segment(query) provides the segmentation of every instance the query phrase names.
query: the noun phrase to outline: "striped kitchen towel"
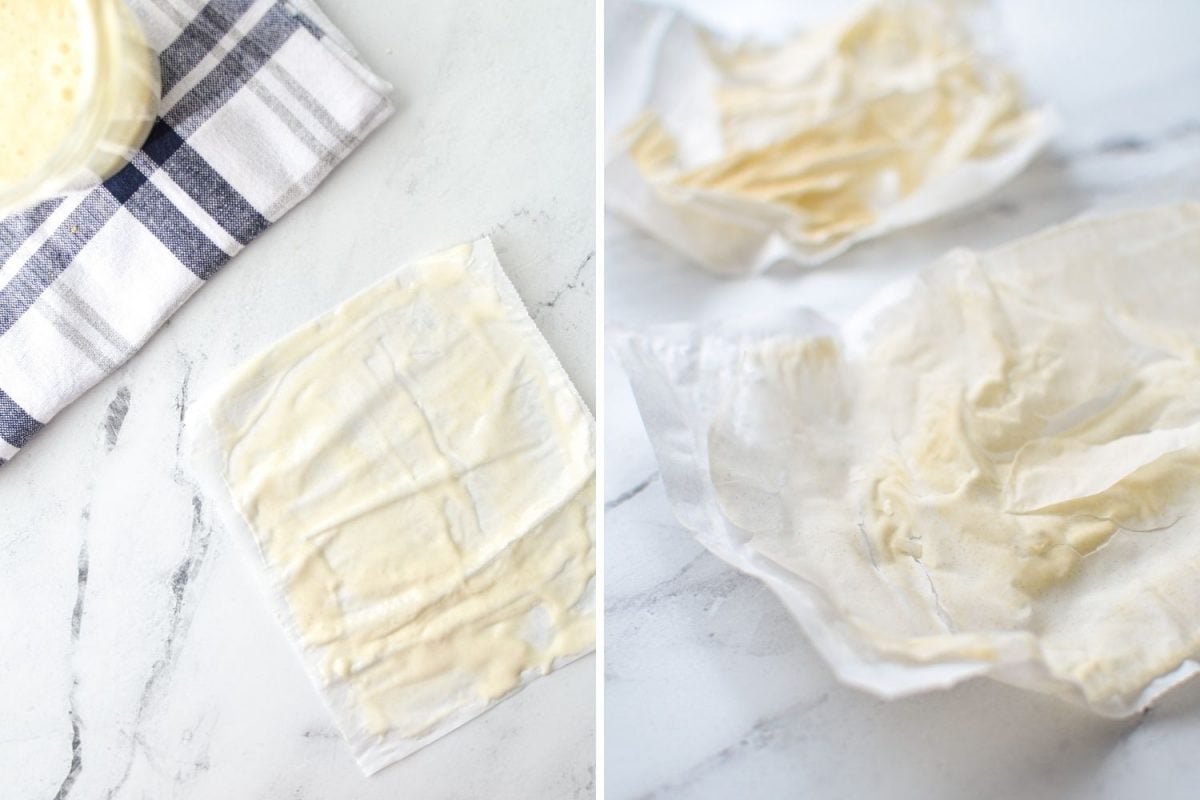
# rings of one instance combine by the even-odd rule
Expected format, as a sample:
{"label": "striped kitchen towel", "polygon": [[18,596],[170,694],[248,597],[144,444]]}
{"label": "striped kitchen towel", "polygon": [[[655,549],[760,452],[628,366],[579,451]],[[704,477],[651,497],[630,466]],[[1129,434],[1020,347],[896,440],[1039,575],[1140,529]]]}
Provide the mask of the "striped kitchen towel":
{"label": "striped kitchen towel", "polygon": [[135,160],[98,188],[52,200],[0,221],[0,465],[13,457],[55,414],[131,357],[177,308],[247,244],[304,197],[393,110],[386,96],[391,87],[360,63],[351,47],[310,0],[129,0],[160,57],[163,91],[160,117]]}

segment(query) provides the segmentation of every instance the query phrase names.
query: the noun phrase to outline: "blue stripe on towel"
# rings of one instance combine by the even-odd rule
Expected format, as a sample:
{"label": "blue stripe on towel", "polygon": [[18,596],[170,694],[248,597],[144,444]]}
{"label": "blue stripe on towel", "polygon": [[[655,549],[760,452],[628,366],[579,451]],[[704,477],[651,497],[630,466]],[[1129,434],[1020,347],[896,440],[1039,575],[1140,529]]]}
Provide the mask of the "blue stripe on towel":
{"label": "blue stripe on towel", "polygon": [[42,428],[43,424],[34,418],[0,389],[0,437],[17,449],[24,447],[31,437]]}

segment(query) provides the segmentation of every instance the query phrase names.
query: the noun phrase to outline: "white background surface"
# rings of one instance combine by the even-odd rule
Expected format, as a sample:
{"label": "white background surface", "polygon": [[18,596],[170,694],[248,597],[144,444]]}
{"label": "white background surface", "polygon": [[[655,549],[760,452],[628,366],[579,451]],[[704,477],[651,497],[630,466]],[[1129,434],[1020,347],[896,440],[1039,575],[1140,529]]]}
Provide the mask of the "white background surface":
{"label": "white background surface", "polygon": [[[770,592],[705,552],[672,517],[625,377],[611,354],[606,357],[606,786],[608,798],[871,798],[941,800],[956,798],[1192,798],[1200,786],[1200,683],[1193,682],[1170,694],[1144,717],[1122,722],[1102,721],[1061,703],[986,681],[890,704],[839,685]],[[841,320],[882,285],[959,245],[985,249],[1085,211],[1200,196],[1200,5],[1191,0],[1130,3],[1123,0],[1005,0],[998,5],[1011,56],[1036,95],[1049,99],[1064,117],[1065,129],[1049,152],[1005,190],[951,217],[867,244],[815,272],[778,269],[761,278],[732,282],[705,276],[658,243],[612,217],[606,223],[606,325],[701,320],[807,304]],[[680,4],[742,26],[757,12],[777,12],[783,0],[748,0],[735,4],[698,0],[680,0]],[[832,3],[804,3],[798,13],[811,20]],[[610,29],[623,12],[624,0],[613,0],[606,11]],[[620,42],[606,41],[609,62],[619,58]]]}
{"label": "white background surface", "polygon": [[[394,84],[398,111],[309,198],[226,267],[129,364],[59,416],[0,475],[0,798],[165,798],[590,798],[594,781],[594,657],[586,658],[539,682],[464,728],[371,779],[362,778],[244,564],[193,484],[186,453],[180,451],[182,413],[240,362],[278,337],[369,284],[406,260],[489,234],[515,286],[587,401],[594,402],[594,6],[589,2],[457,0],[423,4],[325,0],[320,4],[376,71]],[[103,431],[110,404],[122,389],[129,391],[129,412],[112,447]]]}

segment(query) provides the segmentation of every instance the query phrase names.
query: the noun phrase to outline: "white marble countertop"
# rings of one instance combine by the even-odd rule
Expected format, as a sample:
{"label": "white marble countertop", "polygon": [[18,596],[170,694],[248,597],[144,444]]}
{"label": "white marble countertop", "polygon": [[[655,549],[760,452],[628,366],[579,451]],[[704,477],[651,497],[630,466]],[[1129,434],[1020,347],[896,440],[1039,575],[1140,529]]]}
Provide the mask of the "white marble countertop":
{"label": "white marble countertop", "polygon": [[[130,363],[56,418],[0,476],[0,796],[16,800],[158,798],[571,798],[592,796],[594,780],[594,656],[565,667],[446,738],[368,780],[361,775],[228,536],[213,520],[180,446],[182,413],[243,359],[411,258],[488,234],[530,311],[589,403],[594,401],[594,9],[590,3],[467,1],[396,5],[365,0],[322,0],[321,5],[374,69],[395,84],[398,112],[305,201],[217,276]],[[118,397],[129,402],[122,426],[107,436],[105,424]]]}
{"label": "white marble countertop", "polygon": [[[1059,702],[983,680],[938,693],[888,703],[839,685],[770,591],[706,553],[672,517],[627,381],[611,353],[606,356],[606,680],[605,777],[608,798],[873,798],[937,800],[956,798],[1191,798],[1200,784],[1200,683],[1194,681],[1170,694],[1145,716],[1122,722],[1103,721]],[[1066,125],[1051,151],[1001,192],[951,217],[862,246],[823,269],[806,274],[786,269],[736,283],[705,276],[658,243],[610,217],[606,223],[606,324],[710,319],[806,304],[842,319],[886,281],[930,261],[955,245],[986,249],[1093,208],[1123,207],[1200,195],[1200,51],[1195,45],[1200,6],[1190,0],[1132,3],[1115,0],[1004,0],[1001,13],[1017,64],[1036,93],[1054,101]],[[676,5],[708,6],[700,0],[679,0]],[[774,0],[747,0],[747,6],[762,6]]]}

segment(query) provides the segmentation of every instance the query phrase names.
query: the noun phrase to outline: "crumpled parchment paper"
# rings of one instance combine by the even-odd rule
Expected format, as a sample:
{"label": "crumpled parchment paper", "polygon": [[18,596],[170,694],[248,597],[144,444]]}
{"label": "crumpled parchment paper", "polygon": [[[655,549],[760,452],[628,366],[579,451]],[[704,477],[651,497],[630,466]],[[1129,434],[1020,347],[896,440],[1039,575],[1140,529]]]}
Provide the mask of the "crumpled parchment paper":
{"label": "crumpled parchment paper", "polygon": [[1107,716],[1131,715],[1198,670],[1200,629],[1200,379],[1200,325],[1193,309],[1200,298],[1200,203],[1080,219],[988,253],[956,251],[913,277],[885,289],[840,327],[806,308],[720,324],[662,326],[614,333],[675,513],[709,550],[774,589],[841,680],[887,698],[929,690],[981,675],[1063,698]]}
{"label": "crumpled parchment paper", "polygon": [[854,15],[822,25],[789,42],[777,43],[780,30],[764,21],[754,41],[739,40],[739,32],[706,29],[680,12],[649,5],[616,17],[608,34],[606,107],[625,129],[608,133],[607,206],[715,273],[734,276],[759,272],[780,261],[812,266],[827,262],[857,243],[938,216],[983,197],[1016,176],[1051,138],[1058,122],[1049,108],[1028,106],[1015,78],[970,30],[973,12],[966,3],[886,0]]}

